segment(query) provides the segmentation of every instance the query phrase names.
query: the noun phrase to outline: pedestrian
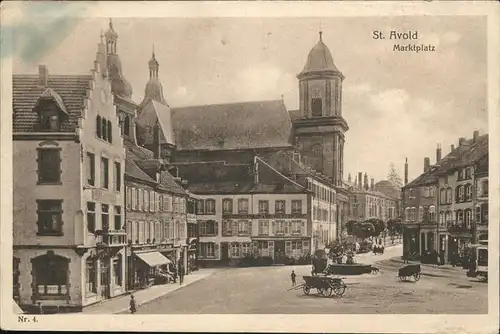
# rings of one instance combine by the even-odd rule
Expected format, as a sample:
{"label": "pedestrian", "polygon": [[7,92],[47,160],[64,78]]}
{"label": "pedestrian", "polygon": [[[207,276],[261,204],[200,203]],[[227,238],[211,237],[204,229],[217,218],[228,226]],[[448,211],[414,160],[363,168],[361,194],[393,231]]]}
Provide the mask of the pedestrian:
{"label": "pedestrian", "polygon": [[291,275],[292,287],[296,285],[296,275],[293,269]]}
{"label": "pedestrian", "polygon": [[184,284],[183,283],[184,273],[184,269],[182,264],[179,264],[178,268],[178,272],[180,285]]}
{"label": "pedestrian", "polygon": [[130,312],[131,314],[135,314],[137,310],[137,306],[136,302],[134,298],[134,295],[131,295],[130,304]]}

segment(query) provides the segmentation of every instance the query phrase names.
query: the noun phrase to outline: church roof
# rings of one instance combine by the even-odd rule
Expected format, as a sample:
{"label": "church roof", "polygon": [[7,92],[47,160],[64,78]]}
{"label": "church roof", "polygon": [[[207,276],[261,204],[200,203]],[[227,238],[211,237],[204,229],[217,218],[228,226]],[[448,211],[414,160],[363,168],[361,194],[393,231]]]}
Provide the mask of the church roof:
{"label": "church roof", "polygon": [[221,150],[244,149],[289,147],[292,125],[287,109],[282,100],[271,100],[210,105],[176,108],[172,108],[172,119],[175,139],[178,150]]}
{"label": "church roof", "polygon": [[[160,125],[160,144],[168,144],[175,145],[175,140],[173,131],[172,126],[171,111],[169,107],[158,102],[153,100],[151,100],[143,106],[139,114],[136,119],[136,123],[142,128],[144,129],[155,126],[157,119]],[[153,136],[146,135],[143,139],[145,145],[149,145],[153,144]]]}
{"label": "church roof", "polygon": [[317,44],[313,47],[309,53],[307,61],[300,75],[317,72],[332,72],[341,73],[336,67],[333,61],[333,58],[329,49],[322,41],[321,32],[320,33],[320,39]]}
{"label": "church roof", "polygon": [[31,132],[36,131],[36,127],[39,122],[37,113],[32,110],[36,105],[40,96],[45,92],[50,94],[46,91],[48,87],[60,97],[55,99],[64,106],[69,117],[61,123],[61,132],[73,132],[78,124],[78,120],[82,115],[82,111],[84,108],[84,102],[91,87],[92,75],[49,75],[47,87],[42,87],[38,85],[39,76],[35,75],[13,74],[13,132]]}

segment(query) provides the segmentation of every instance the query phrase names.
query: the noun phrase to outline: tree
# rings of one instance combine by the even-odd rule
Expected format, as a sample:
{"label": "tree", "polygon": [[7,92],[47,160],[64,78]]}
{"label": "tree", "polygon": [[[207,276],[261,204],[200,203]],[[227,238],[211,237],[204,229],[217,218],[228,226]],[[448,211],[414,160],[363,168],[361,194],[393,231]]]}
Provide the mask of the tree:
{"label": "tree", "polygon": [[384,231],[387,227],[387,225],[383,220],[375,218],[371,218],[364,222],[373,224],[374,228],[374,232],[372,236],[376,237],[380,235],[380,233]]}
{"label": "tree", "polygon": [[395,167],[394,163],[391,163],[389,168],[389,172],[387,177],[388,181],[389,181],[395,185],[396,187],[400,188],[403,186],[403,182],[401,178],[397,172]]}

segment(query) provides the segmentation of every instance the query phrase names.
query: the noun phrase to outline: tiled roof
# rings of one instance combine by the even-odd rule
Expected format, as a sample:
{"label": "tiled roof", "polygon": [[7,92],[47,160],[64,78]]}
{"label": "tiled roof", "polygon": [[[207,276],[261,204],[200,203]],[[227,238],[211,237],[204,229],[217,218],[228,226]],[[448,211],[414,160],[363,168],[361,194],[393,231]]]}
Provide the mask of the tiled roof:
{"label": "tiled roof", "polygon": [[179,176],[188,181],[187,190],[193,193],[202,194],[258,193],[305,193],[307,189],[283,175],[269,165],[263,160],[256,158],[258,162],[259,182],[255,183],[253,172],[253,168],[251,164],[237,164],[231,165],[224,162],[197,163],[191,164],[178,164]]}
{"label": "tiled roof", "polygon": [[182,195],[186,195],[187,194],[184,188],[176,182],[174,178],[170,173],[166,171],[162,171],[160,174],[160,182],[161,186],[167,189],[167,190],[176,194]]}
{"label": "tiled roof", "polygon": [[125,136],[124,139],[124,144],[126,148],[126,155],[127,159],[136,160],[152,159],[154,155],[153,152],[143,147],[138,146],[130,139]]}
{"label": "tiled roof", "polygon": [[125,172],[126,176],[129,176],[134,178],[137,179],[145,181],[150,182],[156,183],[156,181],[154,180],[141,169],[137,165],[135,162],[127,158],[126,161]]}
{"label": "tiled roof", "polygon": [[290,146],[290,139],[292,126],[288,112],[283,101],[263,101],[197,106],[172,109],[172,119],[175,138],[178,150],[219,150],[285,147]]}
{"label": "tiled roof", "polygon": [[31,132],[35,131],[38,124],[38,116],[33,110],[39,97],[45,92],[47,88],[50,88],[60,96],[60,101],[65,107],[69,117],[61,123],[61,132],[74,132],[78,123],[78,119],[82,116],[82,112],[84,108],[84,101],[91,86],[92,75],[50,75],[48,79],[48,87],[42,87],[38,85],[38,75],[21,75],[15,74],[13,77],[13,132]]}
{"label": "tiled roof", "polygon": [[488,173],[489,169],[489,156],[487,153],[484,157],[479,160],[477,167],[475,171],[476,174],[487,173]]}
{"label": "tiled roof", "polygon": [[438,166],[431,166],[431,170],[425,172],[409,183],[404,188],[408,188],[432,184],[438,181],[439,176],[447,174],[458,168],[473,164],[481,160],[484,156],[488,155],[488,134],[479,136],[475,142],[471,139],[467,140],[460,146],[456,148],[442,159],[439,162]]}

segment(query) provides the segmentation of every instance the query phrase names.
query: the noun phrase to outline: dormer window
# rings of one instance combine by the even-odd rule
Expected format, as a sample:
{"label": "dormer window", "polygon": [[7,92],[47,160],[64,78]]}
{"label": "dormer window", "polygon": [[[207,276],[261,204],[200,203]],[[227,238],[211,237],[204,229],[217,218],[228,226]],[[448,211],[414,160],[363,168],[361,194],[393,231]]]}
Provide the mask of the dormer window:
{"label": "dormer window", "polygon": [[313,98],[311,102],[312,114],[313,117],[321,117],[322,115],[322,99],[320,98]]}
{"label": "dormer window", "polygon": [[58,131],[60,127],[59,117],[56,110],[45,109],[40,112],[40,130],[45,131]]}
{"label": "dormer window", "polygon": [[47,88],[41,95],[38,100],[33,110],[38,114],[39,122],[38,126],[38,130],[43,131],[59,131],[62,122],[65,116],[67,117],[68,114],[65,107],[61,97],[53,90],[51,88]]}

